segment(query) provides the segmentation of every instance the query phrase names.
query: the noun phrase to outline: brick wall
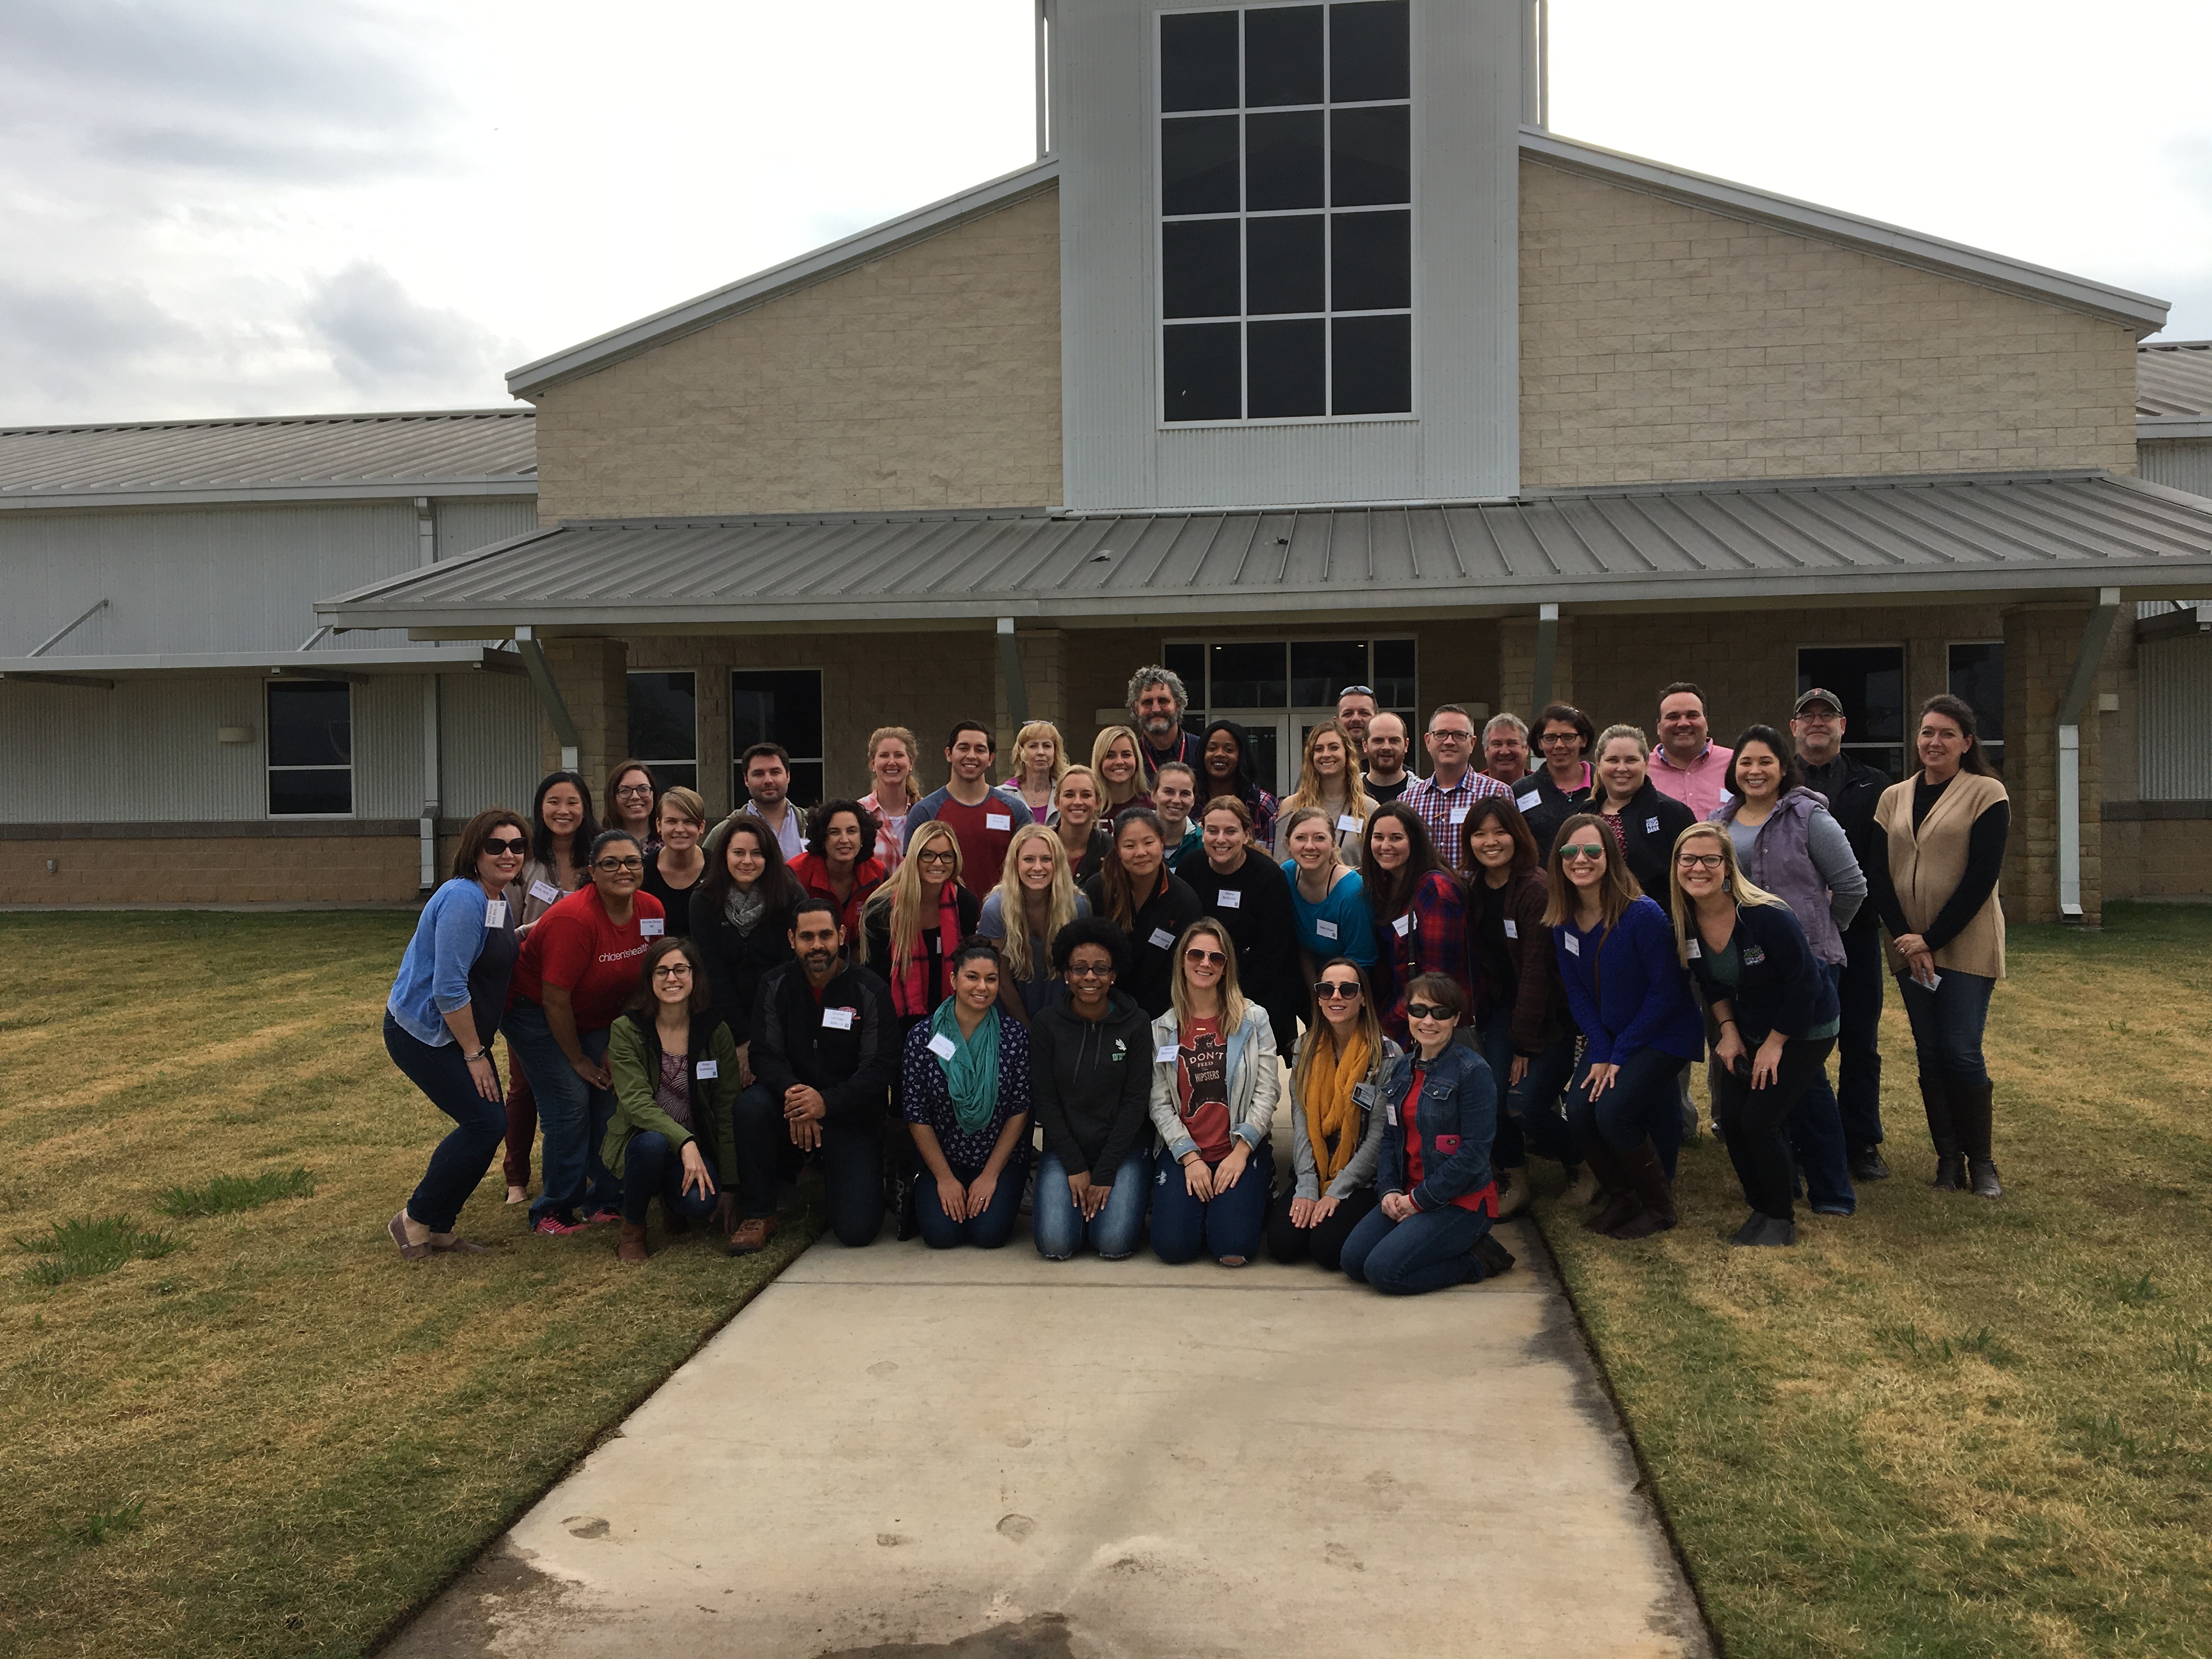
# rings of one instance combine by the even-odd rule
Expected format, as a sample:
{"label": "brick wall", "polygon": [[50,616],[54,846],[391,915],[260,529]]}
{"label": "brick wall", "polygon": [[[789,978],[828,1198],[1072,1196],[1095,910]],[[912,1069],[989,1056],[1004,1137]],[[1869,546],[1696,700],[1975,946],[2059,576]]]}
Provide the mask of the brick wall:
{"label": "brick wall", "polygon": [[[420,844],[414,835],[246,836],[186,835],[118,837],[111,841],[65,837],[0,840],[0,904],[281,903],[365,903],[410,902],[417,897]],[[448,841],[441,844],[440,876],[453,849]]]}
{"label": "brick wall", "polygon": [[1522,479],[1528,488],[1671,480],[2085,466],[2134,471],[2134,337],[2118,325],[1526,161],[1521,167]]}
{"label": "brick wall", "polygon": [[2105,896],[2109,898],[2212,897],[2212,817],[2104,822],[2101,827]]}
{"label": "brick wall", "polygon": [[[544,642],[547,664],[579,737],[577,769],[592,787],[594,805],[604,817],[607,804],[600,799],[610,768],[628,755],[627,662],[624,641],[614,638],[551,639]],[[540,757],[544,773],[559,769],[561,744],[550,720],[540,713]]]}
{"label": "brick wall", "polygon": [[1058,196],[1052,190],[556,388],[537,399],[541,523],[577,517],[1054,505],[1061,501]]}

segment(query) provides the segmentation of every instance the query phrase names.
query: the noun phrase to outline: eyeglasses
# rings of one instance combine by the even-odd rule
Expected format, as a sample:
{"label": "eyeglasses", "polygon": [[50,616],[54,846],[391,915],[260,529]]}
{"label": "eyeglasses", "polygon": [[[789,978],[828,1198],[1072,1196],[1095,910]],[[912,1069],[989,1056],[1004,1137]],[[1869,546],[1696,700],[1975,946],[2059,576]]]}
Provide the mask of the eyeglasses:
{"label": "eyeglasses", "polygon": [[1111,963],[1096,965],[1071,963],[1064,971],[1064,976],[1068,979],[1111,978],[1115,971]]}
{"label": "eyeglasses", "polygon": [[687,978],[691,975],[692,969],[688,963],[672,963],[657,966],[653,971],[653,976],[656,979],[671,980],[679,978]]}
{"label": "eyeglasses", "polygon": [[608,872],[641,872],[644,866],[644,860],[637,855],[623,858],[603,858],[594,861],[593,868]]}
{"label": "eyeglasses", "polygon": [[1563,860],[1578,858],[1593,860],[1601,860],[1605,856],[1606,848],[1601,844],[1571,844],[1562,846],[1559,850]]}
{"label": "eyeglasses", "polygon": [[1457,1018],[1455,1012],[1445,1006],[1424,1003],[1411,1002],[1407,1005],[1407,1015],[1409,1020],[1452,1020]]}
{"label": "eyeglasses", "polygon": [[1467,730],[1454,730],[1431,728],[1425,735],[1440,741],[1460,742],[1472,742],[1474,735],[1471,728]]}
{"label": "eyeglasses", "polygon": [[1358,996],[1361,988],[1356,981],[1319,981],[1313,987],[1317,998],[1332,1000],[1347,1000]]}
{"label": "eyeglasses", "polygon": [[514,838],[489,838],[484,844],[485,851],[491,855],[521,855],[526,852],[528,844],[526,839]]}
{"label": "eyeglasses", "polygon": [[1185,961],[1192,964],[1208,965],[1221,965],[1225,963],[1227,957],[1224,952],[1205,950],[1194,946],[1184,951]]}
{"label": "eyeglasses", "polygon": [[1364,696],[1374,699],[1377,695],[1372,688],[1361,684],[1342,687],[1338,695],[1338,702],[1349,696]]}
{"label": "eyeglasses", "polygon": [[1539,744],[1543,746],[1581,741],[1581,735],[1577,731],[1563,732],[1546,732],[1538,738]]}
{"label": "eyeglasses", "polygon": [[1684,854],[1678,856],[1676,861],[1678,867],[1686,871],[1702,869],[1717,871],[1724,863],[1724,855],[1715,854]]}
{"label": "eyeglasses", "polygon": [[951,850],[940,848],[923,851],[916,855],[916,861],[922,864],[952,863],[956,861],[957,854]]}
{"label": "eyeglasses", "polygon": [[649,797],[654,793],[652,785],[626,784],[618,787],[614,793],[620,797],[642,796]]}

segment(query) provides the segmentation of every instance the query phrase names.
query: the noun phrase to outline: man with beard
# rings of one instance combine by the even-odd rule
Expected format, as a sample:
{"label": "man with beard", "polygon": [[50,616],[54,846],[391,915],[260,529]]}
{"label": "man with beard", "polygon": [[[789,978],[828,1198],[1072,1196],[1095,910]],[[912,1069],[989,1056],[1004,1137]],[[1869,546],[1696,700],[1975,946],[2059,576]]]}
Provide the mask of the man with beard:
{"label": "man with beard", "polygon": [[1202,744],[1200,735],[1185,731],[1182,720],[1188,704],[1188,690],[1177,673],[1164,665],[1154,665],[1139,668],[1131,678],[1127,692],[1127,705],[1132,725],[1139,735],[1142,768],[1148,791],[1160,765],[1178,761],[1193,768],[1194,775],[1201,776]]}

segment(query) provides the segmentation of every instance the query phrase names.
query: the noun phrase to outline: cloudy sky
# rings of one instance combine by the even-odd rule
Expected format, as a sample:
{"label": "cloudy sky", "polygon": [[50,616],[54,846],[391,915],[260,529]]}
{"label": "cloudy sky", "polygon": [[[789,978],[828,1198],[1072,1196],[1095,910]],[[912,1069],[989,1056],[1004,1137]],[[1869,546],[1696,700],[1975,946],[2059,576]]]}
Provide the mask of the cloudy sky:
{"label": "cloudy sky", "polygon": [[[1017,166],[1033,152],[1029,0],[844,0],[843,4],[636,0],[619,8],[552,0],[0,0],[0,421],[21,422],[501,404],[503,370]],[[1553,0],[1553,125],[1564,133],[2075,271],[2173,301],[2168,337],[2212,337],[2212,106],[2176,67],[2212,59],[2212,7],[2201,0],[2140,0],[2111,9],[2018,0],[1863,0],[1850,8],[1776,7],[1770,0]]]}

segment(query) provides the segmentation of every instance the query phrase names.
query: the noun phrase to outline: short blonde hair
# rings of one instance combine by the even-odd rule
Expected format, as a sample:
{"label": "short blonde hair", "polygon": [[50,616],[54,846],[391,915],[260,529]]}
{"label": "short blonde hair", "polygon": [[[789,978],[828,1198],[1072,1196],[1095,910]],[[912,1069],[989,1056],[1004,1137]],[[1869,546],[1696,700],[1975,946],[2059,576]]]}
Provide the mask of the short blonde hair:
{"label": "short blonde hair", "polygon": [[1055,789],[1060,780],[1070,768],[1065,743],[1056,726],[1050,721],[1032,720],[1021,726],[1014,738],[1015,777],[1024,776],[1025,763],[1021,757],[1024,746],[1033,739],[1049,738],[1053,745],[1052,782]]}
{"label": "short blonde hair", "polygon": [[691,789],[679,786],[668,788],[661,794],[655,811],[656,825],[662,815],[673,809],[680,817],[698,823],[703,827],[706,822],[704,801],[702,796]]}

